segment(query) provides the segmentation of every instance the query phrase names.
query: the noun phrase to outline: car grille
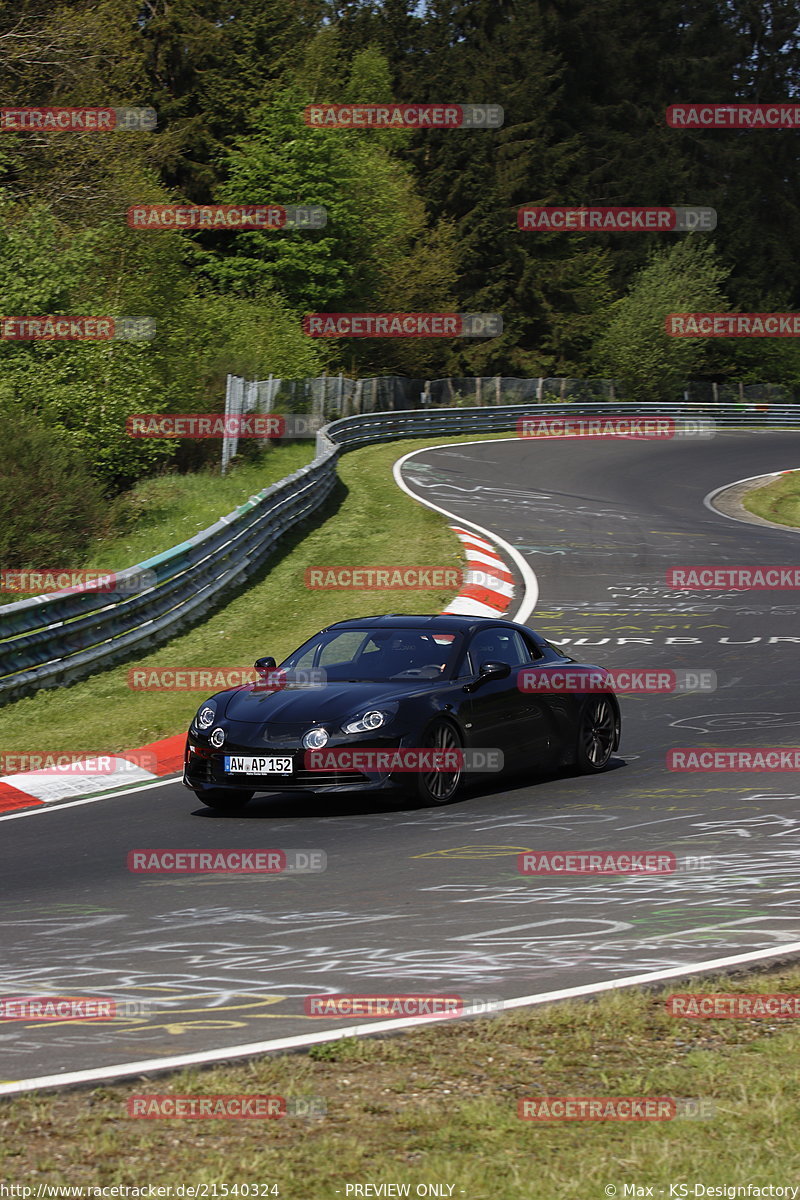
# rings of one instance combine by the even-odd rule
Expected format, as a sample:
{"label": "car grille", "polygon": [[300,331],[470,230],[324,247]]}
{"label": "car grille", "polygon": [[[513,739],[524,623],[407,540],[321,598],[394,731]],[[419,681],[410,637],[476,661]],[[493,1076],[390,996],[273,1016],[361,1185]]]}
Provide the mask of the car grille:
{"label": "car grille", "polygon": [[369,781],[361,772],[349,772],[333,771],[327,772],[302,770],[297,772],[290,778],[284,777],[277,786],[282,790],[314,790],[327,786],[356,787]]}

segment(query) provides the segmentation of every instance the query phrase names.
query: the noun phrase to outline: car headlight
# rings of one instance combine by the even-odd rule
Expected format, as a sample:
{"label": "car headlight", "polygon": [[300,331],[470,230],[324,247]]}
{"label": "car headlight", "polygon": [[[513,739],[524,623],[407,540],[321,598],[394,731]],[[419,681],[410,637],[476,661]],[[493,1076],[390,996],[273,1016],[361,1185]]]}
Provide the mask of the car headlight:
{"label": "car headlight", "polygon": [[365,713],[343,724],[342,728],[345,733],[352,734],[367,732],[377,729],[386,723],[388,717],[386,713],[380,710],[370,710]]}
{"label": "car headlight", "polygon": [[216,719],[216,709],[213,703],[202,705],[193,719],[191,727],[203,733],[207,733],[214,723]]}
{"label": "car headlight", "polygon": [[312,750],[322,748],[327,744],[329,737],[327,730],[321,727],[316,727],[307,731],[302,738],[302,744],[304,748]]}

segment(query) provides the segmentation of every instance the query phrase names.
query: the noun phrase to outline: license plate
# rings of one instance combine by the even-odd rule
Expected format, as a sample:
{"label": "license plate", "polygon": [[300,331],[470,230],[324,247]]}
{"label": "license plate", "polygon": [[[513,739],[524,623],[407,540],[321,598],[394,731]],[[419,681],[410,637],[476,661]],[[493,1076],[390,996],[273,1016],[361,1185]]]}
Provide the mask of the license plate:
{"label": "license plate", "polygon": [[224,756],[225,773],[255,775],[272,774],[287,775],[292,773],[293,765],[293,760],[291,756]]}

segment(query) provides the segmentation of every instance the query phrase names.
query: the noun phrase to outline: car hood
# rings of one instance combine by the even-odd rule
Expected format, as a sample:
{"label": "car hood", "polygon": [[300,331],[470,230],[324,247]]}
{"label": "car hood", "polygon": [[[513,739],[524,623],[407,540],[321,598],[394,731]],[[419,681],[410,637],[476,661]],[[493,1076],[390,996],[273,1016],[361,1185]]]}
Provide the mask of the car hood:
{"label": "car hood", "polygon": [[[225,719],[238,722],[261,724],[278,722],[320,724],[339,722],[368,708],[377,707],[408,696],[409,691],[401,686],[384,683],[367,682],[363,683],[334,683],[319,687],[287,687],[273,692],[255,691],[253,685],[238,689],[228,697],[222,714]],[[420,692],[429,691],[428,687],[413,689]]]}

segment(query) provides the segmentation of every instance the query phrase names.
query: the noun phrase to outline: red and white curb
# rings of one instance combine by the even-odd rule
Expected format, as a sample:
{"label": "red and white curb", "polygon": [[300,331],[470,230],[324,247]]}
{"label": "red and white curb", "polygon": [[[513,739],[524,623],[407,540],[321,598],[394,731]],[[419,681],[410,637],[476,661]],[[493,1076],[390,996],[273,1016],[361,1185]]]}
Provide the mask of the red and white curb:
{"label": "red and white curb", "polygon": [[506,564],[491,543],[472,531],[455,526],[451,527],[463,544],[468,565],[465,586],[442,612],[473,616],[504,616],[514,596],[513,578]]}
{"label": "red and white curb", "polygon": [[[0,813],[7,813],[22,809],[41,807],[56,802],[80,798],[102,792],[154,781],[163,776],[171,775],[182,769],[186,734],[178,734],[134,750],[69,762],[59,767],[59,753],[52,753],[52,765],[43,769],[0,776]],[[100,758],[104,760],[100,770],[92,769]]]}

